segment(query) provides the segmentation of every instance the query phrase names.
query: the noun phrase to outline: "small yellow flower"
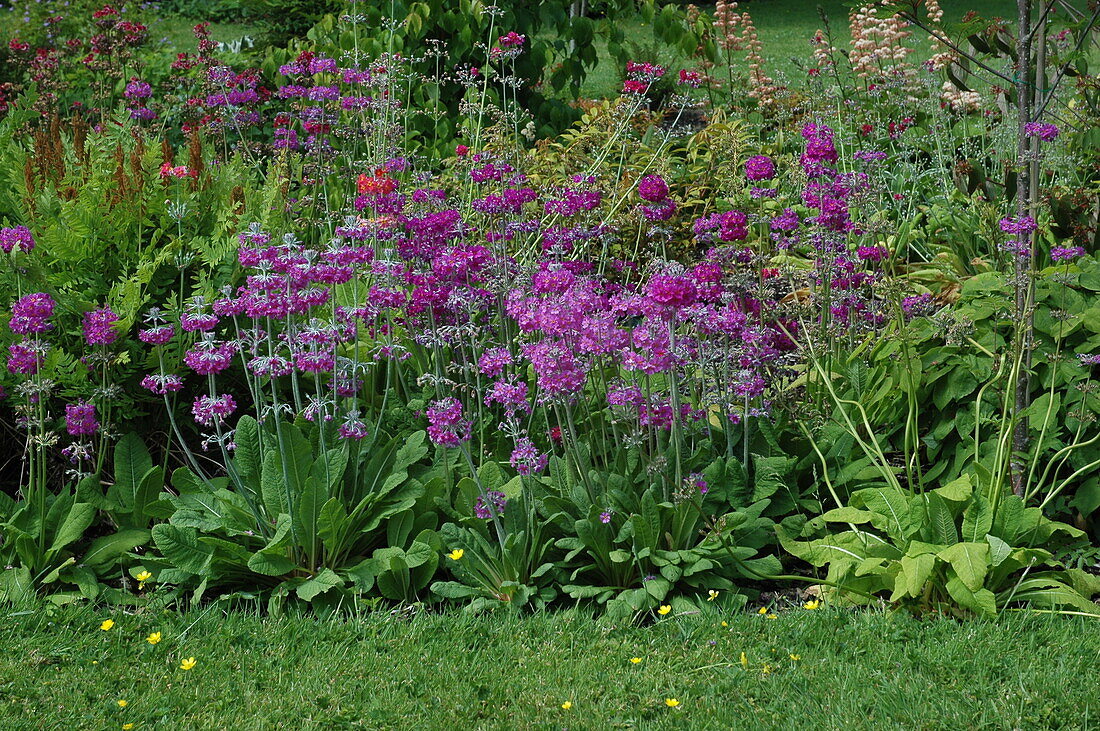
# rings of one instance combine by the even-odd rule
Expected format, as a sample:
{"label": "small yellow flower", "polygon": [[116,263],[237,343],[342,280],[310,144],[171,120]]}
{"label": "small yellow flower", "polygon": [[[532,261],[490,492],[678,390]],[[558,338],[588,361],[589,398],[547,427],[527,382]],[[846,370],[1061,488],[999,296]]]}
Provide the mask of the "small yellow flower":
{"label": "small yellow flower", "polygon": [[803,605],[804,608],[808,610],[817,610],[820,606],[820,600],[815,599],[805,602]]}
{"label": "small yellow flower", "polygon": [[740,663],[746,670],[748,667],[748,660],[745,652],[743,650],[740,654]]}
{"label": "small yellow flower", "polygon": [[708,591],[708,597],[707,601],[714,601],[719,595],[718,591],[713,589]]}
{"label": "small yellow flower", "polygon": [[98,665],[98,661],[97,660],[93,660],[92,663],[94,665]]}
{"label": "small yellow flower", "polygon": [[791,653],[789,656],[792,661],[796,661],[796,662],[800,660],[800,655]]}
{"label": "small yellow flower", "polygon": [[760,615],[764,615],[768,614],[768,608],[765,606],[763,606],[759,608],[757,613]]}
{"label": "small yellow flower", "polygon": [[773,613],[769,614],[767,614],[766,617],[768,619],[776,619],[777,617],[777,615]]}
{"label": "small yellow flower", "polygon": [[128,700],[121,699],[117,701],[117,705],[121,708],[125,708],[128,704]]}
{"label": "small yellow flower", "polygon": [[134,723],[130,722],[123,724],[121,728],[122,728],[123,731],[129,731],[134,728]]}
{"label": "small yellow flower", "polygon": [[567,710],[571,709],[573,705],[571,701],[565,701],[565,702],[561,704],[561,708],[565,710]]}
{"label": "small yellow flower", "polygon": [[154,632],[148,635],[147,642],[152,645],[155,645],[161,641],[162,637],[161,632],[157,631],[159,632]]}
{"label": "small yellow flower", "polygon": [[455,549],[447,554],[449,558],[456,561],[460,560],[464,554],[464,549]]}
{"label": "small yellow flower", "polygon": [[139,573],[135,576],[135,579],[141,582],[149,580],[152,576],[151,572],[146,570]]}
{"label": "small yellow flower", "polygon": [[663,616],[668,614],[671,610],[671,605],[661,605],[658,610],[658,614]]}
{"label": "small yellow flower", "polygon": [[196,659],[194,657],[190,657],[181,661],[180,669],[188,671],[195,667],[196,663]]}
{"label": "small yellow flower", "polygon": [[638,657],[632,657],[629,661],[633,664],[638,664],[642,662],[642,658]]}
{"label": "small yellow flower", "polygon": [[100,628],[103,631],[108,631],[114,627],[115,623],[112,619],[107,619],[101,623]]}
{"label": "small yellow flower", "polygon": [[673,708],[678,706],[682,703],[678,699],[674,698],[666,698],[665,701],[666,706]]}
{"label": "small yellow flower", "polygon": [[729,626],[727,621],[723,620],[722,622],[721,620],[721,626],[723,627],[727,627]]}

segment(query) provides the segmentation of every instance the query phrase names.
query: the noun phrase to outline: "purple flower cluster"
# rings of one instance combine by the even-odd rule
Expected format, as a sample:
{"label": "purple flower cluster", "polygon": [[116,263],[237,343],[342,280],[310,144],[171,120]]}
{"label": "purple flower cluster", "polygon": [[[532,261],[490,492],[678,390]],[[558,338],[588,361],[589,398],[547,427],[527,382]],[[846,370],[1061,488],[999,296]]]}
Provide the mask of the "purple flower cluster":
{"label": "purple flower cluster", "polygon": [[433,401],[426,412],[429,423],[427,431],[432,442],[442,447],[457,447],[469,440],[471,435],[471,426],[469,421],[463,418],[462,404],[457,398],[449,397]]}
{"label": "purple flower cluster", "polygon": [[33,293],[21,297],[12,307],[12,315],[9,321],[9,327],[14,333],[25,335],[48,332],[53,326],[47,321],[53,316],[56,303],[48,293]]}
{"label": "purple flower cluster", "polygon": [[748,159],[745,163],[745,168],[746,178],[750,181],[756,182],[765,180],[769,180],[775,177],[776,171],[774,161],[769,157],[765,155],[756,155]]}
{"label": "purple flower cluster", "polygon": [[105,307],[83,313],[83,332],[85,340],[88,345],[110,345],[118,339],[118,333],[114,326],[121,318],[110,309]]}
{"label": "purple flower cluster", "polygon": [[1025,125],[1025,135],[1028,137],[1037,137],[1044,141],[1052,141],[1058,137],[1060,133],[1059,127],[1053,124],[1047,123],[1030,122]]}
{"label": "purple flower cluster", "polygon": [[27,253],[35,249],[36,243],[30,230],[24,225],[7,228],[0,228],[0,248],[4,253],[9,254],[16,250]]}
{"label": "purple flower cluster", "polygon": [[479,496],[476,501],[474,508],[474,513],[477,518],[485,520],[501,515],[504,511],[508,502],[504,493],[497,491],[488,491],[487,496],[488,500]]}
{"label": "purple flower cluster", "polygon": [[82,401],[75,404],[65,405],[65,419],[67,433],[73,436],[84,436],[96,433],[100,427],[96,417],[96,410],[94,404]]}
{"label": "purple flower cluster", "polygon": [[197,423],[206,426],[221,425],[236,410],[237,406],[235,399],[229,394],[221,394],[217,395],[203,395],[196,398],[193,403],[192,412]]}

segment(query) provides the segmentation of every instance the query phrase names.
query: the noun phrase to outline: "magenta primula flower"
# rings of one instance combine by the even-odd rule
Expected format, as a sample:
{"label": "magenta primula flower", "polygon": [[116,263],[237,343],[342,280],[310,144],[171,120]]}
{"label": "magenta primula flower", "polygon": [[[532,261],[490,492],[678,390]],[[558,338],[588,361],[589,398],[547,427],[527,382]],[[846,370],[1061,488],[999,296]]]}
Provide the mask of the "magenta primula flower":
{"label": "magenta primula flower", "polygon": [[142,387],[157,395],[163,395],[180,391],[183,386],[183,381],[180,376],[172,374],[151,374],[144,377],[141,382]]}
{"label": "magenta primula flower", "polygon": [[504,493],[497,491],[489,491],[486,496],[488,497],[488,502],[482,497],[478,497],[474,507],[475,516],[486,521],[496,515],[501,515],[506,507],[508,501]]}
{"label": "magenta primula flower", "polygon": [[219,425],[236,410],[237,405],[233,397],[228,394],[221,394],[216,396],[206,395],[197,397],[193,404],[192,412],[197,423],[206,426]]}
{"label": "magenta primula flower", "polygon": [[657,202],[663,200],[669,194],[669,187],[661,176],[654,174],[645,175],[639,182],[638,187],[639,196],[645,200],[651,202]]}
{"label": "magenta primula flower", "polygon": [[118,333],[114,328],[114,324],[120,320],[119,316],[109,308],[105,307],[83,313],[83,332],[85,340],[89,345],[110,345],[118,339]]}
{"label": "magenta primula flower", "polygon": [[0,228],[0,247],[5,253],[10,254],[17,249],[25,253],[32,251],[35,247],[36,243],[29,229],[25,226],[22,225],[9,228]]}
{"label": "magenta primula flower", "polygon": [[775,176],[776,169],[773,160],[769,157],[765,155],[757,155],[748,159],[745,164],[746,178],[751,181],[759,181],[771,179]]}
{"label": "magenta primula flower", "polygon": [[26,340],[9,345],[9,357],[7,366],[10,373],[23,375],[33,375],[37,373],[48,347],[45,343],[37,343],[32,340]]}
{"label": "magenta primula flower", "polygon": [[65,405],[65,419],[67,432],[73,436],[81,436],[93,434],[100,428],[96,416],[95,405],[82,401],[75,404]]}
{"label": "magenta primula flower", "polygon": [[429,425],[427,431],[430,438],[436,445],[447,447],[457,447],[471,438],[471,423],[463,418],[462,405],[458,398],[448,397],[433,401],[425,413],[429,421]]}
{"label": "magenta primula flower", "polygon": [[22,297],[12,305],[12,316],[9,322],[10,329],[15,333],[24,335],[49,331],[53,326],[47,321],[53,315],[56,304],[52,297],[46,293],[32,293]]}

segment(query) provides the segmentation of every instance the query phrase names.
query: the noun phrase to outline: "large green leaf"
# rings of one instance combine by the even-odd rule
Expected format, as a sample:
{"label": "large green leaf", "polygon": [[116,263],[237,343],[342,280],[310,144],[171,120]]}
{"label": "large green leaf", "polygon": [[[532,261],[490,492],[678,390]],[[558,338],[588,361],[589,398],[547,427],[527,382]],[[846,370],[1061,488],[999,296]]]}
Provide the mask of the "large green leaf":
{"label": "large green leaf", "polygon": [[158,524],[152,528],[152,538],[159,552],[175,567],[190,574],[202,576],[208,573],[214,554],[214,549],[200,542],[198,532],[193,528],[182,528],[167,524]]}
{"label": "large green leaf", "polygon": [[935,567],[936,561],[935,556],[928,554],[904,555],[898,562],[899,572],[895,580],[895,588],[890,600],[895,601],[906,595],[915,598],[920,596]]}
{"label": "large green leaf", "polygon": [[260,443],[260,430],[257,422],[252,416],[244,415],[238,421],[234,435],[234,441],[236,448],[234,454],[234,467],[243,484],[256,495],[260,492],[261,487],[262,457]]}
{"label": "large green leaf", "polygon": [[991,564],[990,545],[985,542],[961,542],[950,546],[939,553],[938,558],[950,564],[959,578],[970,590],[975,592],[981,589]]}
{"label": "large green leaf", "polygon": [[131,511],[133,504],[133,497],[145,475],[153,466],[151,457],[140,437],[135,433],[129,433],[121,438],[115,446],[114,456],[115,480],[113,487],[121,508]]}
{"label": "large green leaf", "polygon": [[946,588],[949,594],[959,606],[968,609],[984,616],[996,616],[997,609],[996,598],[990,590],[983,588],[973,590],[957,576],[953,576],[946,582]]}
{"label": "large green leaf", "polygon": [[852,495],[851,504],[857,507],[862,506],[885,517],[886,521],[886,531],[896,540],[902,540],[910,538],[919,527],[918,521],[914,521],[914,515],[906,495],[897,489],[891,488],[872,488],[855,491]]}
{"label": "large green leaf", "polygon": [[93,506],[85,503],[73,503],[68,513],[55,533],[50,547],[47,553],[51,555],[81,538],[94,519],[96,511]]}
{"label": "large green leaf", "polygon": [[963,517],[962,534],[962,540],[969,542],[978,542],[983,541],[985,536],[992,531],[994,516],[994,510],[988,499],[980,494],[975,494]]}
{"label": "large green leaf", "polygon": [[297,587],[296,592],[299,598],[307,602],[312,600],[319,595],[332,589],[342,586],[344,582],[334,571],[326,568]]}
{"label": "large green leaf", "polygon": [[924,497],[927,506],[926,511],[928,528],[932,542],[947,545],[954,544],[959,540],[954,518],[945,499],[934,491],[927,493]]}
{"label": "large green leaf", "polygon": [[136,529],[130,528],[97,538],[91,544],[83,557],[82,562],[90,567],[101,569],[105,568],[127,552],[146,543],[151,537],[150,531],[143,529]]}

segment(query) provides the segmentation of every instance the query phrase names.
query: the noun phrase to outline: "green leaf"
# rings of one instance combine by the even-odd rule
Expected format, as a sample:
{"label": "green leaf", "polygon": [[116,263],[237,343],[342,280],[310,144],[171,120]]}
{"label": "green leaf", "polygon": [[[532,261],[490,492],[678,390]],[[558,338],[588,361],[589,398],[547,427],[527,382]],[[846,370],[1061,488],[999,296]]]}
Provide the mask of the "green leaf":
{"label": "green leaf", "polygon": [[264,549],[253,554],[247,561],[248,568],[257,573],[268,576],[282,576],[298,568],[298,564],[288,558],[285,554],[278,551]]}
{"label": "green leaf", "polygon": [[890,600],[896,601],[905,595],[915,598],[920,597],[924,586],[928,581],[936,564],[935,555],[925,554],[903,556],[898,563],[900,571],[895,581],[894,593]]}
{"label": "green leaf", "polygon": [[857,506],[861,504],[868,509],[880,514],[886,518],[886,530],[896,540],[910,538],[917,528],[914,524],[913,516],[908,500],[904,494],[893,488],[870,488],[856,491],[852,495],[851,504]]}
{"label": "green leaf", "polygon": [[326,550],[330,554],[339,553],[343,547],[342,543],[346,538],[349,521],[348,514],[342,503],[336,498],[330,498],[321,508],[317,521],[317,530]]}
{"label": "green leaf", "polygon": [[973,491],[973,485],[970,473],[963,475],[943,486],[932,491],[945,500],[956,502],[962,502],[968,500]]}
{"label": "green leaf", "polygon": [[958,534],[953,516],[944,498],[933,491],[925,495],[927,510],[927,523],[931,532],[931,540],[935,543],[947,545],[958,542]]}
{"label": "green leaf", "polygon": [[939,553],[938,558],[950,564],[961,581],[971,590],[976,592],[982,587],[991,563],[990,544],[986,543],[961,542],[950,546]]}
{"label": "green leaf", "polygon": [[962,607],[984,616],[995,616],[997,611],[996,598],[990,590],[983,588],[973,590],[957,576],[953,576],[946,583],[946,588],[950,596]]}
{"label": "green leaf", "polygon": [[158,551],[175,567],[190,574],[202,576],[207,573],[213,559],[214,549],[200,542],[195,528],[179,528],[170,524],[158,524],[152,528],[151,534]]}
{"label": "green leaf", "polygon": [[970,542],[979,542],[984,540],[985,535],[991,532],[993,525],[994,511],[989,501],[982,494],[975,494],[963,517],[962,534],[962,540]]}
{"label": "green leaf", "polygon": [[293,525],[297,532],[297,540],[299,544],[309,550],[311,557],[322,540],[319,534],[319,518],[322,507],[328,500],[328,490],[312,475],[306,482],[299,497]]}
{"label": "green leaf", "polygon": [[142,479],[153,466],[151,457],[143,442],[137,434],[131,432],[120,439],[116,445],[114,453],[115,481],[113,488],[120,497],[120,507],[127,510],[132,509],[132,498],[140,485]]}
{"label": "green leaf", "polygon": [[312,466],[312,476],[327,494],[343,479],[349,457],[346,447],[328,449]]}
{"label": "green leaf", "polygon": [[988,533],[985,538],[990,547],[990,562],[992,567],[998,567],[1011,555],[1012,551],[1011,546],[1001,539]]}
{"label": "green leaf", "polygon": [[826,522],[832,522],[858,524],[872,522],[875,516],[872,512],[848,506],[829,510],[820,517]]}
{"label": "green leaf", "polygon": [[297,587],[296,592],[299,598],[305,601],[311,601],[317,596],[334,588],[342,586],[344,582],[332,569],[325,568],[315,576]]}
{"label": "green leaf", "polygon": [[47,554],[54,554],[61,549],[80,539],[91,524],[94,519],[96,511],[92,505],[85,503],[74,503],[55,534]]}
{"label": "green leaf", "polygon": [[460,599],[475,596],[479,593],[477,589],[454,581],[442,581],[433,583],[430,588],[431,592],[442,598],[449,599]]}
{"label": "green leaf", "polygon": [[143,529],[126,529],[95,539],[83,556],[82,563],[101,570],[107,567],[127,552],[146,543],[151,537],[150,531]]}
{"label": "green leaf", "polygon": [[233,437],[236,448],[233,461],[236,471],[240,477],[243,484],[255,494],[260,492],[260,483],[262,467],[262,455],[260,445],[260,430],[257,421],[249,415],[244,415],[238,421]]}

